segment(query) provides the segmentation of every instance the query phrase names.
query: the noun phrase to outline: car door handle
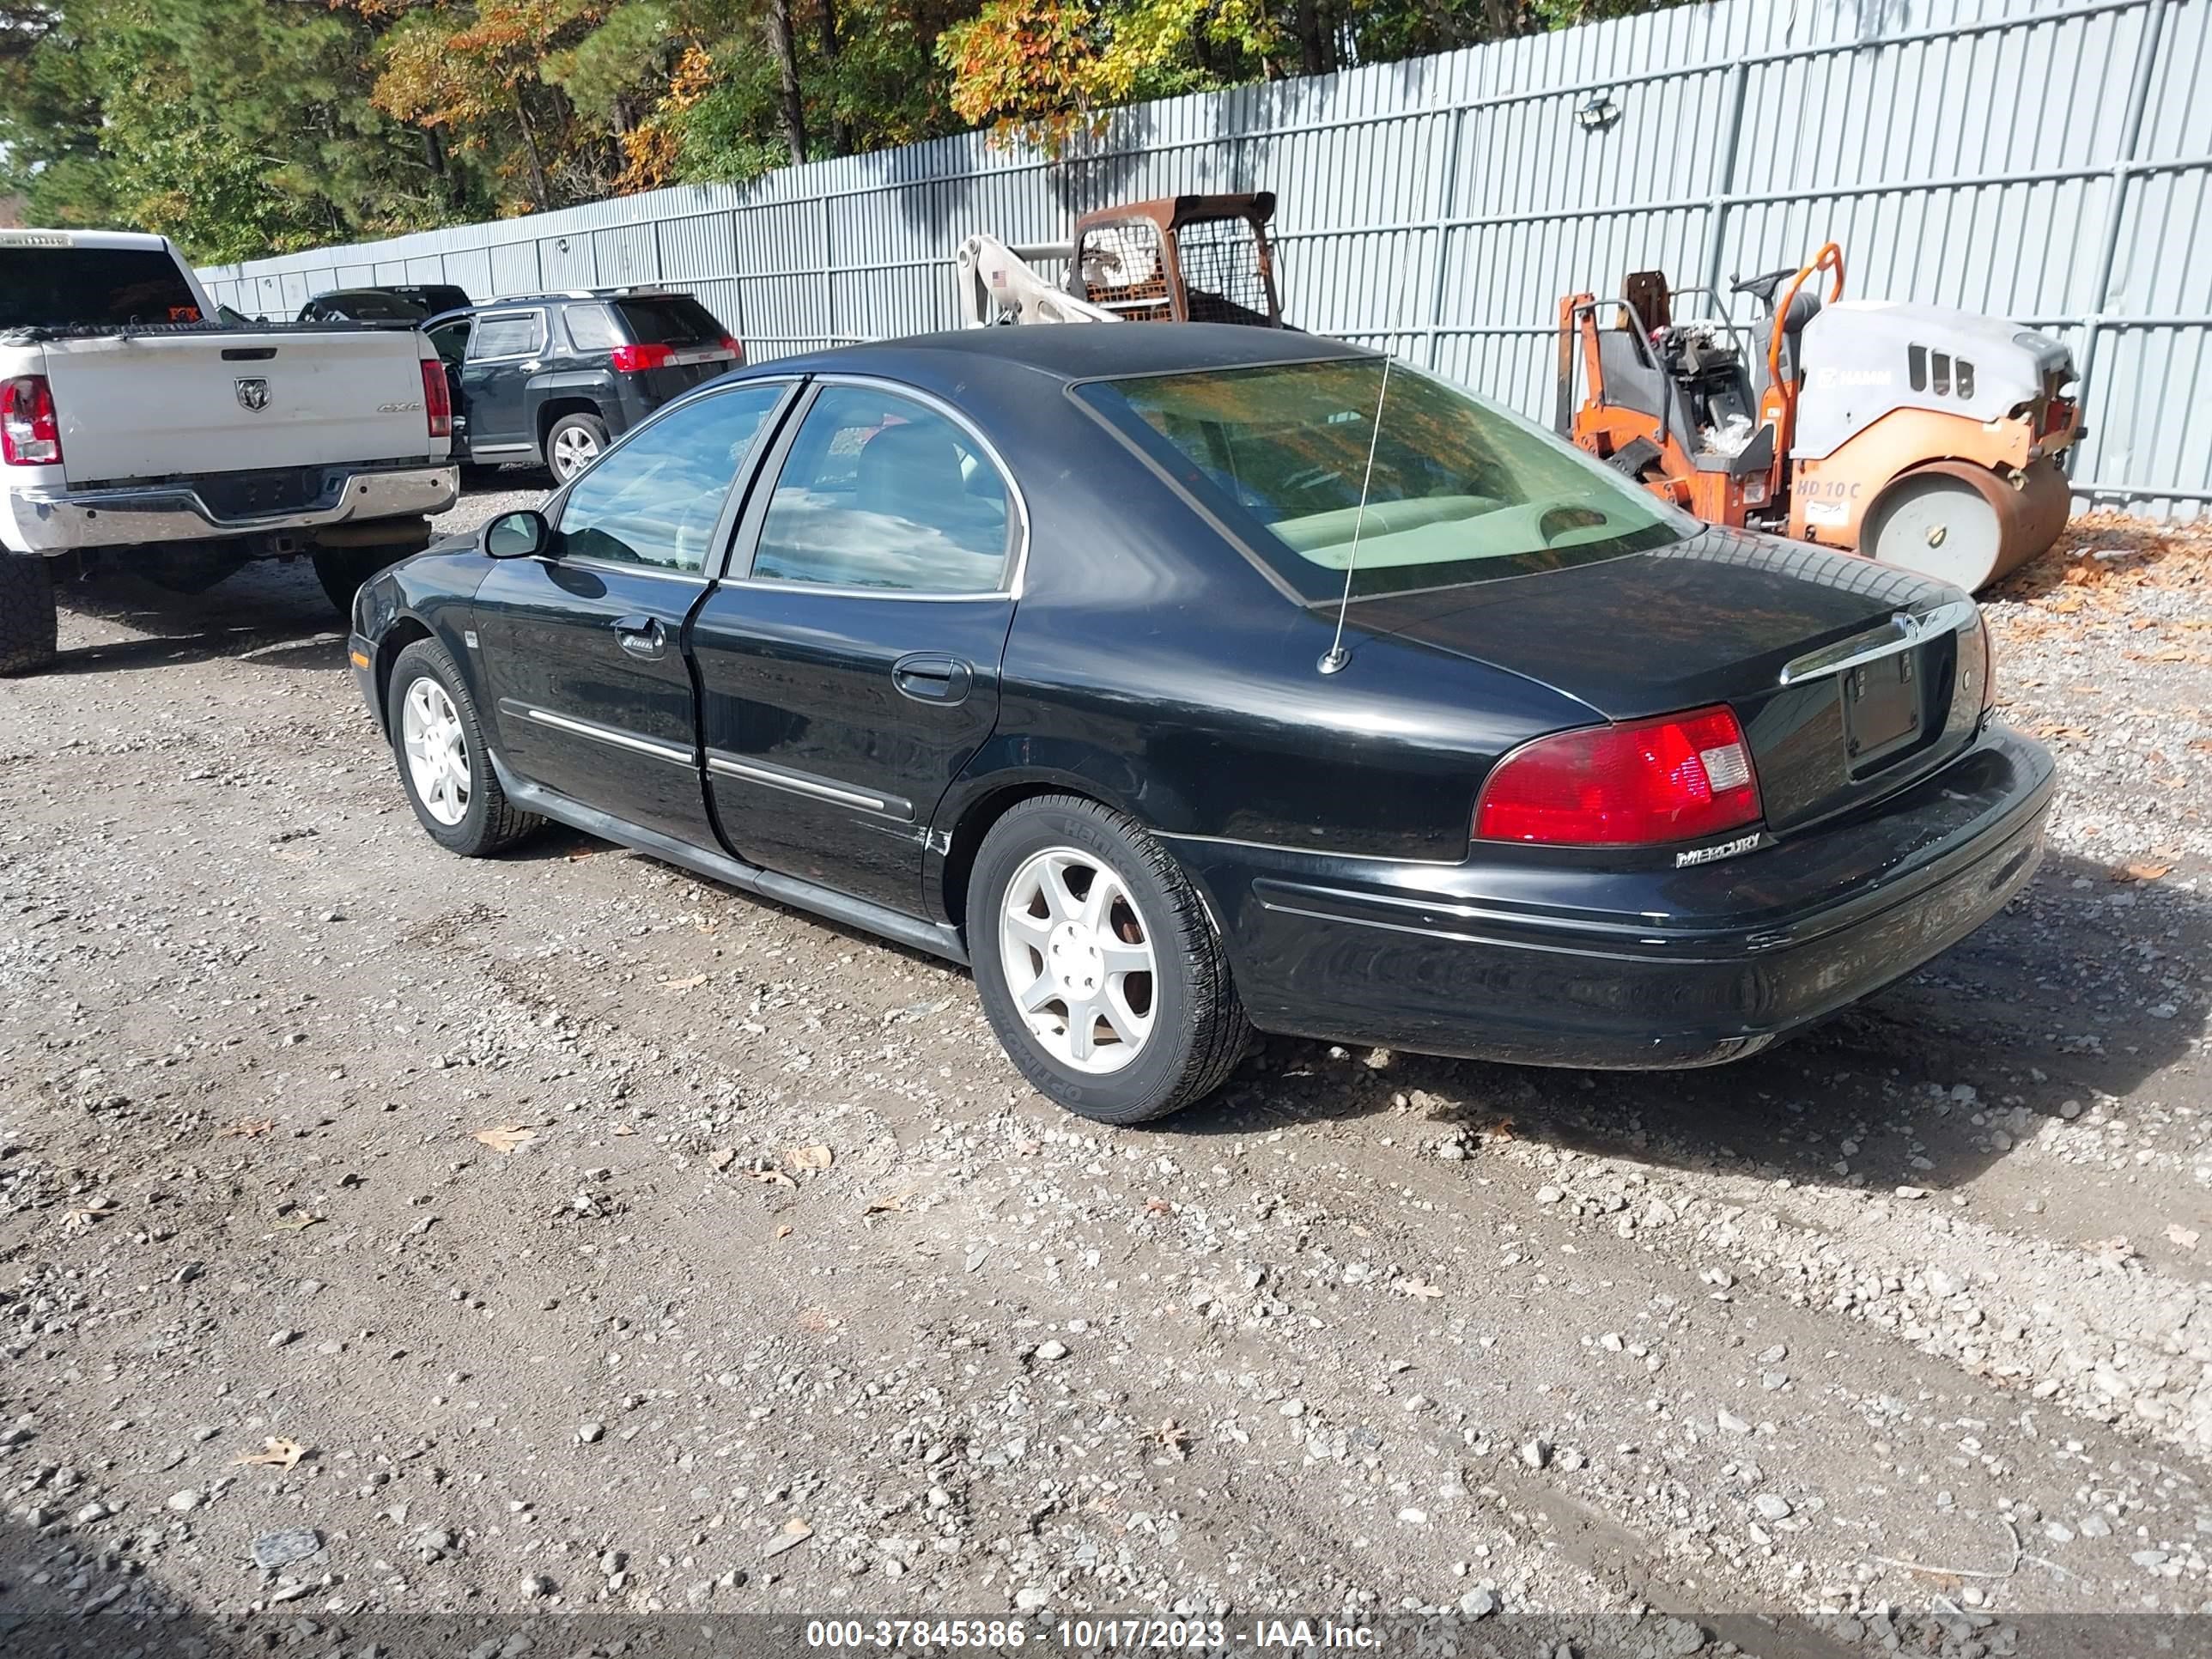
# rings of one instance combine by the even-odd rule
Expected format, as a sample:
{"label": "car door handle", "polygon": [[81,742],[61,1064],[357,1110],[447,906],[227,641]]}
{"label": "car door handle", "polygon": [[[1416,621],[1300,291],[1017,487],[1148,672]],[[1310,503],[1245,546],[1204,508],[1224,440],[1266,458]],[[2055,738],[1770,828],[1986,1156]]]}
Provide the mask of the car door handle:
{"label": "car door handle", "polygon": [[892,678],[901,694],[916,701],[956,705],[964,701],[972,688],[973,671],[969,664],[949,656],[933,653],[915,653],[901,659],[893,665]]}
{"label": "car door handle", "polygon": [[658,659],[665,653],[666,641],[666,631],[659,619],[641,615],[632,615],[617,618],[611,624],[623,650],[635,658],[647,660]]}

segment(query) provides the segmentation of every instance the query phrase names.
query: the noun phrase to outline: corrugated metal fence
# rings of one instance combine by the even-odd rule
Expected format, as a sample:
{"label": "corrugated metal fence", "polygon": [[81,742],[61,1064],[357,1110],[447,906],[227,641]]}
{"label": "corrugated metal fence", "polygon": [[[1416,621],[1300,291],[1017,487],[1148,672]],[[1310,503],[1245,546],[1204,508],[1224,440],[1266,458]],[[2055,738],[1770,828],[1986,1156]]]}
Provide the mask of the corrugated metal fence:
{"label": "corrugated metal fence", "polygon": [[2077,494],[2189,516],[2212,502],[2212,234],[2211,0],[1720,0],[1656,15],[1335,75],[1119,111],[1100,138],[1061,161],[993,148],[980,134],[781,171],[751,186],[675,188],[535,216],[210,270],[216,297],[253,314],[290,315],[313,292],[370,283],[455,282],[476,296],[653,281],[695,291],[764,359],[817,344],[952,325],[951,250],[975,229],[1019,242],[1060,239],[1075,213],[1119,200],[1194,190],[1276,190],[1285,308],[1304,327],[1382,344],[1543,417],[1549,415],[1556,299],[1583,287],[1610,294],[1631,269],[1664,267],[1679,284],[1793,264],[1826,239],[1845,246],[1852,293],[2001,313],[2069,339],[2087,381],[2089,438],[2075,461]]}

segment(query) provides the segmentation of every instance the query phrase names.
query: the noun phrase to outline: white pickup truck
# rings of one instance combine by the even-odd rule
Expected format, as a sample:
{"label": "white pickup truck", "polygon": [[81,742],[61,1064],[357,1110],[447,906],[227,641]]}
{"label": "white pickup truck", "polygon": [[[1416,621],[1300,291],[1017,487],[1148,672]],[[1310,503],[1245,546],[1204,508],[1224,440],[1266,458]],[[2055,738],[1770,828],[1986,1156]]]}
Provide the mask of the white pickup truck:
{"label": "white pickup truck", "polygon": [[410,329],[338,324],[224,324],[175,246],[159,236],[104,232],[0,230],[0,674],[37,671],[56,655],[55,574],[123,565],[164,585],[193,591],[213,584],[252,558],[311,556],[323,586],[343,612],[368,574],[428,544],[428,519],[457,499],[450,392],[443,365],[424,335]]}

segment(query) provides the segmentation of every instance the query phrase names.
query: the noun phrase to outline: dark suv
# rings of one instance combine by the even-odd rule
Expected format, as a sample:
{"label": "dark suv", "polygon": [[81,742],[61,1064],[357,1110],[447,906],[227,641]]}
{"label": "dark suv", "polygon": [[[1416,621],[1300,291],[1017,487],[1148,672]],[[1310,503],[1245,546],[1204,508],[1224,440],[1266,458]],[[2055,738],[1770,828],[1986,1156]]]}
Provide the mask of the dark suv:
{"label": "dark suv", "polygon": [[668,401],[743,362],[743,346],[696,298],[661,289],[611,289],[498,300],[433,319],[422,325],[447,364],[455,390],[455,459],[482,465],[541,461],[563,483],[578,474],[617,436]]}

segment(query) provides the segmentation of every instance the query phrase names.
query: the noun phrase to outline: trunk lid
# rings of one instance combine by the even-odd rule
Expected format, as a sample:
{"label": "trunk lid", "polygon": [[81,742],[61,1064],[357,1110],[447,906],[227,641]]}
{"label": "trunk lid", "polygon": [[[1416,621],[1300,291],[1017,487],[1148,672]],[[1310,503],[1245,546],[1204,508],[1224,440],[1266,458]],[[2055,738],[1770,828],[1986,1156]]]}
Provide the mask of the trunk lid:
{"label": "trunk lid", "polygon": [[416,334],[410,331],[319,330],[204,330],[48,341],[45,365],[61,425],[64,477],[71,487],[246,471],[440,457],[447,446],[428,435]]}
{"label": "trunk lid", "polygon": [[[1729,703],[1746,729],[1769,827],[1778,832],[1874,799],[1902,787],[1970,742],[1980,718],[1983,650],[1971,605],[1928,632],[1892,623],[1899,614],[1917,618],[1964,598],[1944,585],[1862,558],[1716,528],[1672,548],[1472,586],[1366,600],[1352,608],[1352,623],[1479,660],[1552,686],[1617,720]],[[1828,647],[1832,658],[1881,653],[1852,667],[1812,661]]]}

